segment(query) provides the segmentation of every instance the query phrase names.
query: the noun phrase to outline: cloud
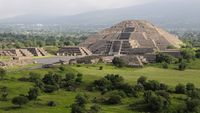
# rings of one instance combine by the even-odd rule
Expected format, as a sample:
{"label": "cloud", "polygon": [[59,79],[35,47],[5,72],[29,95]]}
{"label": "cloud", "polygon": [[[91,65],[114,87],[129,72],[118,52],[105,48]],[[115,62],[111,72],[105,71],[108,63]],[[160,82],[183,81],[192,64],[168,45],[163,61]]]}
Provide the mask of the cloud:
{"label": "cloud", "polygon": [[[44,13],[57,15],[61,15],[65,14],[66,15],[70,15],[84,12],[97,10],[108,9],[118,8],[130,6],[135,5],[142,4],[147,2],[147,0],[0,0],[0,18],[18,15],[23,14],[35,13],[39,13],[43,14]],[[155,1],[153,0],[148,0],[148,2]]]}

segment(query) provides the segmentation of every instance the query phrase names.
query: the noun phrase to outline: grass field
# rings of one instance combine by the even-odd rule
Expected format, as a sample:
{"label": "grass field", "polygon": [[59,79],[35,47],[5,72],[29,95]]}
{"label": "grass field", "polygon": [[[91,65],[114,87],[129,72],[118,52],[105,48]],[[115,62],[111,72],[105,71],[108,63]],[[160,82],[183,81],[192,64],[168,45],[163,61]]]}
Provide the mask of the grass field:
{"label": "grass field", "polygon": [[[26,69],[20,70],[19,66],[18,68],[8,69],[7,80],[0,81],[0,87],[7,86],[9,91],[9,101],[6,102],[0,101],[0,113],[70,113],[70,104],[72,104],[76,95],[81,92],[89,95],[90,99],[94,99],[92,98],[101,94],[98,92],[86,92],[82,89],[78,89],[77,92],[71,92],[60,90],[51,94],[42,93],[37,101],[31,101],[21,109],[13,108],[11,101],[12,98],[20,94],[27,94],[29,88],[33,86],[33,84],[29,82],[22,82],[17,79],[23,77],[28,77],[29,72],[35,72],[39,73],[43,75],[50,71],[58,73],[64,76],[68,72],[79,72],[83,74],[84,84],[87,84],[108,74],[118,74],[124,77],[126,81],[130,83],[135,84],[137,79],[141,76],[145,76],[149,79],[156,80],[167,84],[172,87],[180,83],[186,84],[187,82],[194,83],[199,89],[200,87],[200,60],[191,63],[189,69],[182,71],[177,70],[172,67],[169,69],[164,69],[160,68],[159,69],[160,65],[155,65],[147,66],[143,68],[117,68],[111,65],[100,64],[94,65],[81,65],[65,66],[66,69],[65,72],[61,72],[58,68],[46,69],[42,69],[30,70]],[[127,109],[129,104],[138,99],[135,98],[131,99],[129,98],[124,98],[121,104],[117,105],[102,105],[102,113],[137,113]],[[58,105],[55,107],[49,107],[46,105],[49,100],[55,101]],[[99,66],[103,66],[103,70],[99,70]],[[90,105],[88,103],[88,108]]]}

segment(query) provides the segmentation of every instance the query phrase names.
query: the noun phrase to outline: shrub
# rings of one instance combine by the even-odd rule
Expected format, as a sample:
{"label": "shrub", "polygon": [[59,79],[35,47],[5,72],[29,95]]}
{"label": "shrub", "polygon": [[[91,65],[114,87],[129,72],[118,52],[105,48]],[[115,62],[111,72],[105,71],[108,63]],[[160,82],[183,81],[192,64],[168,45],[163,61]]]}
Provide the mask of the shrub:
{"label": "shrub", "polygon": [[154,91],[159,90],[160,86],[160,83],[158,81],[154,80],[149,80],[145,85],[145,90],[150,90]]}
{"label": "shrub", "polygon": [[149,103],[147,104],[149,104],[149,108],[153,111],[161,111],[159,110],[163,109],[164,105],[164,103],[163,99],[159,96],[151,96],[150,99]]}
{"label": "shrub", "polygon": [[8,99],[7,100],[8,92],[8,88],[6,87],[2,87],[1,90],[2,95],[1,96],[1,100],[3,101],[7,101]]}
{"label": "shrub", "polygon": [[162,66],[164,69],[168,69],[168,63],[164,62],[162,65]]}
{"label": "shrub", "polygon": [[88,101],[86,95],[84,95],[78,94],[75,99],[76,99],[74,104],[71,105],[71,113],[86,113],[87,110],[85,109],[85,105],[87,102]]}
{"label": "shrub", "polygon": [[36,100],[39,95],[39,89],[36,87],[32,88],[31,88],[28,93],[28,99],[31,100]]}
{"label": "shrub", "polygon": [[131,85],[126,83],[127,84],[123,84],[121,87],[121,91],[122,89],[126,94],[128,96],[137,96],[137,91],[136,91],[134,86]]}
{"label": "shrub", "polygon": [[86,111],[85,107],[80,106],[76,104],[72,104],[71,107],[71,113],[86,113]]}
{"label": "shrub", "polygon": [[58,85],[61,81],[62,77],[59,75],[49,72],[50,73],[46,74],[42,80],[44,84],[51,85]]}
{"label": "shrub", "polygon": [[29,74],[30,77],[29,78],[30,83],[31,82],[35,82],[40,79],[41,75],[37,73],[31,72]]}
{"label": "shrub", "polygon": [[95,104],[96,105],[92,105],[90,108],[90,109],[89,113],[99,113],[101,111],[101,107],[99,105]]}
{"label": "shrub", "polygon": [[103,70],[103,66],[101,66],[100,65],[99,70]]}
{"label": "shrub", "polygon": [[168,90],[168,86],[165,84],[164,83],[160,83],[159,91],[160,90]]}
{"label": "shrub", "polygon": [[164,98],[169,101],[170,100],[170,96],[169,93],[163,90],[159,90],[161,91],[157,91],[156,94],[163,97]]}
{"label": "shrub", "polygon": [[122,97],[119,95],[112,95],[107,99],[109,100],[106,100],[107,105],[108,104],[113,104],[111,105],[116,104],[122,103],[121,102]]}
{"label": "shrub", "polygon": [[188,61],[189,61],[195,58],[195,51],[193,49],[189,48],[185,48],[181,50],[181,53],[182,57]]}
{"label": "shrub", "polygon": [[125,63],[123,59],[118,57],[114,57],[114,59],[112,61],[113,65],[115,65],[117,67],[124,67],[125,65]]}
{"label": "shrub", "polygon": [[44,92],[49,93],[51,93],[59,89],[58,88],[58,87],[54,85],[45,85],[44,88]]}
{"label": "shrub", "polygon": [[80,106],[84,106],[87,102],[88,100],[86,95],[84,95],[78,94],[75,99],[76,99],[76,104]]}
{"label": "shrub", "polygon": [[178,84],[175,88],[175,92],[179,94],[185,94],[185,89],[186,91],[185,85],[181,84]]}
{"label": "shrub", "polygon": [[50,101],[46,104],[51,107],[55,107],[57,105],[56,102],[52,101]]}
{"label": "shrub", "polygon": [[186,85],[186,89],[187,91],[190,90],[195,90],[195,87],[193,83],[187,83]]}
{"label": "shrub", "polygon": [[147,78],[148,77],[142,76],[141,77],[137,79],[137,84],[142,84],[144,86],[146,84]]}
{"label": "shrub", "polygon": [[3,80],[6,75],[6,70],[2,68],[0,68],[0,80]]}
{"label": "shrub", "polygon": [[80,72],[79,74],[78,72],[77,77],[75,80],[76,83],[78,84],[82,83],[82,76],[83,76]]}
{"label": "shrub", "polygon": [[62,65],[61,67],[59,67],[60,72],[61,71],[65,71],[65,69]]}
{"label": "shrub", "polygon": [[179,65],[178,67],[180,71],[184,71],[186,68],[186,63],[182,61]]}
{"label": "shrub", "polygon": [[196,112],[197,113],[198,111],[198,107],[200,103],[200,100],[198,99],[193,99],[191,100],[187,100],[186,104],[187,108],[187,111],[190,112]]}
{"label": "shrub", "polygon": [[23,96],[16,96],[18,97],[14,97],[12,100],[12,102],[14,105],[18,105],[20,107],[23,105],[27,104],[29,101],[27,97]]}
{"label": "shrub", "polygon": [[165,62],[169,64],[176,62],[177,59],[172,56],[168,54],[162,53],[158,53],[156,56],[156,62],[159,63]]}

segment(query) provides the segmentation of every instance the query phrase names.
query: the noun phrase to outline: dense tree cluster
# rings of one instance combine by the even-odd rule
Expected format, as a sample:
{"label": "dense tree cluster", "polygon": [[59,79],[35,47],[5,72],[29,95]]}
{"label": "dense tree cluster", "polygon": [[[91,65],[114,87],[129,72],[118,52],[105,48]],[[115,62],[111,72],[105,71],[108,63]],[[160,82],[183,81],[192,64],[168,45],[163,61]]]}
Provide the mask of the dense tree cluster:
{"label": "dense tree cluster", "polygon": [[11,33],[0,33],[0,48],[2,49],[15,48],[32,47],[36,47],[53,46],[63,46],[76,45],[86,39],[86,37],[84,36],[75,37],[67,36],[57,36],[49,34],[47,35],[37,34],[39,35],[23,34],[24,33],[19,34]]}

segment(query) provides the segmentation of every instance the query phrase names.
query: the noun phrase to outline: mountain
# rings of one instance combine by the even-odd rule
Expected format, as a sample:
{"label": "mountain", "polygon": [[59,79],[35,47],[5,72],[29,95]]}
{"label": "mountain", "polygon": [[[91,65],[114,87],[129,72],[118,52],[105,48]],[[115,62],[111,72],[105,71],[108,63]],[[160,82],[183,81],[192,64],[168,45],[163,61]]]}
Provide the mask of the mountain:
{"label": "mountain", "polygon": [[141,19],[151,21],[154,23],[163,27],[167,27],[172,28],[174,27],[179,28],[189,27],[194,28],[199,27],[200,29],[200,22],[199,24],[200,16],[200,9],[199,4],[200,6],[200,1],[196,0],[173,0],[175,1],[169,0],[160,0],[158,1],[141,5],[123,8],[107,10],[103,10],[85,13],[76,15],[68,16],[63,16],[41,15],[33,15],[29,14],[7,19],[1,20],[0,19],[0,23],[16,23],[35,24],[39,23],[44,24],[56,24],[77,25],[86,25],[90,24],[91,25],[102,24],[111,25],[119,22],[123,20],[136,19]]}

